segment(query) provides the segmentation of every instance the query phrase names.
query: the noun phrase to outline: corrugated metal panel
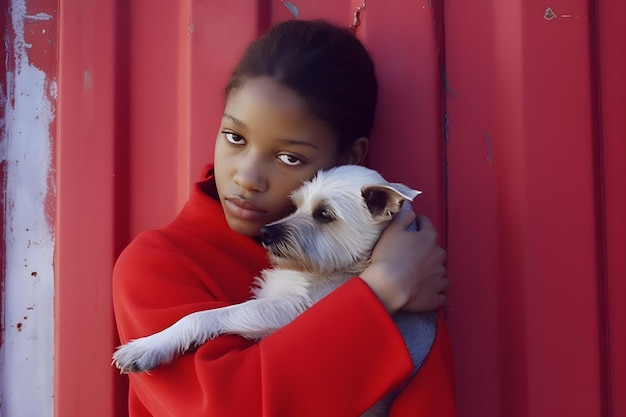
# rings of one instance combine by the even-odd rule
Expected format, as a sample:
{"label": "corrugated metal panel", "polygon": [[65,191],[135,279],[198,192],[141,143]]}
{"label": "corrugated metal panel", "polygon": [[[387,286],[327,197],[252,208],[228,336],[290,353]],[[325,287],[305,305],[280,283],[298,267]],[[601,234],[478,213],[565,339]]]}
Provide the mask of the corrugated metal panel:
{"label": "corrugated metal panel", "polygon": [[[433,217],[449,250],[449,273],[453,283],[449,313],[456,362],[461,416],[624,416],[626,375],[624,324],[626,320],[624,190],[625,82],[623,2],[580,0],[481,2],[390,0],[368,2],[358,32],[375,57],[381,84],[381,105],[374,131],[370,163],[391,178],[413,184],[426,192],[417,203],[418,209]],[[60,3],[58,128],[56,136],[57,195],[55,280],[56,290],[55,415],[65,417],[125,416],[125,382],[108,364],[116,342],[110,302],[110,275],[114,257],[136,232],[167,223],[181,207],[201,166],[210,159],[223,103],[222,90],[231,69],[247,42],[270,24],[283,19],[324,17],[348,26],[361,0],[182,2],[66,0]]]}
{"label": "corrugated metal panel", "polygon": [[604,317],[602,335],[607,341],[602,364],[605,381],[603,387],[606,391],[608,399],[606,414],[613,416],[626,416],[626,354],[626,279],[626,209],[626,165],[623,160],[626,153],[626,82],[623,77],[626,72],[626,27],[622,18],[626,15],[626,2],[618,0],[597,1],[593,4],[592,12],[597,17],[593,28],[596,42],[595,59],[596,63],[595,72],[598,133],[599,138],[597,153],[599,160],[596,185],[601,190],[599,215],[602,234],[602,266],[600,273],[602,296],[599,303]]}
{"label": "corrugated metal panel", "polygon": [[[449,141],[447,146],[450,274],[454,282],[450,320],[456,347],[460,408],[467,416],[620,416],[619,383],[623,388],[624,366],[617,357],[623,346],[623,263],[618,264],[614,254],[624,249],[624,234],[616,238],[613,227],[624,227],[613,210],[624,207],[624,173],[602,149],[623,150],[624,131],[612,115],[624,112],[624,82],[610,65],[623,63],[624,30],[602,26],[610,13],[618,14],[623,5],[605,2],[598,17],[595,2],[575,1],[517,1],[505,2],[445,2],[445,41],[448,82],[453,93],[448,94]],[[603,63],[596,60],[605,53]]]}
{"label": "corrugated metal panel", "polygon": [[99,1],[67,0],[59,3],[59,61],[56,146],[57,186],[56,215],[55,298],[55,417],[110,416],[123,414],[123,395],[117,404],[114,386],[117,374],[110,366],[110,356],[115,332],[112,314],[110,280],[119,227],[116,209],[118,193],[122,192],[126,179],[116,176],[116,157],[124,155],[124,142],[117,142],[117,133],[125,129],[118,124],[125,119],[123,102],[117,102],[119,92],[117,83],[118,58],[129,40],[115,38],[118,19],[113,1]]}

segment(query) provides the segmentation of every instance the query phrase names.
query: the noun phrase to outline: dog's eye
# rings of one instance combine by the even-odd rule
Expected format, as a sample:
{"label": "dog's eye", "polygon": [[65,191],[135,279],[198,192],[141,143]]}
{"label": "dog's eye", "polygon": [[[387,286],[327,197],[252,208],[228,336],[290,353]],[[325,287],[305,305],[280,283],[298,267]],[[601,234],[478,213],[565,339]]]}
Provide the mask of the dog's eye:
{"label": "dog's eye", "polygon": [[333,221],[334,219],[332,212],[329,210],[324,208],[320,208],[314,213],[313,218],[317,221],[324,223],[327,223]]}

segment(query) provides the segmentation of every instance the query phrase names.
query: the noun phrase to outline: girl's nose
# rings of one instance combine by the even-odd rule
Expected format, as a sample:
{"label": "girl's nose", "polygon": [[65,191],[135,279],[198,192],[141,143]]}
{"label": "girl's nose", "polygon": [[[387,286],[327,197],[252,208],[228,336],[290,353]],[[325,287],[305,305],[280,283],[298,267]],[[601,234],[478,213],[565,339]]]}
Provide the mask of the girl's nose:
{"label": "girl's nose", "polygon": [[262,192],[267,189],[267,182],[264,175],[262,165],[259,161],[253,160],[248,160],[239,162],[234,178],[234,182],[241,188],[247,191]]}

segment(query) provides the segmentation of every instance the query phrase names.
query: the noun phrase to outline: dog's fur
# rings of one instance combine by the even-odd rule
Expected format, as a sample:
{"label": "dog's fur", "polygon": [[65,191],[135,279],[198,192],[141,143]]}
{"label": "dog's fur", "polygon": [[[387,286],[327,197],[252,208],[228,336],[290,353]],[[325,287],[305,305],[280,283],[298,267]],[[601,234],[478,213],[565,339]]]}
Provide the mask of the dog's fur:
{"label": "dog's fur", "polygon": [[253,288],[253,298],[243,303],[221,308],[197,312],[184,317],[170,327],[153,335],[133,340],[118,348],[113,356],[114,365],[123,372],[139,372],[152,370],[161,364],[170,362],[177,356],[221,334],[237,334],[250,339],[262,339],[293,320],[306,309],[350,278],[359,275],[369,265],[372,248],[395,213],[400,210],[405,200],[411,200],[420,193],[402,184],[386,182],[376,171],[358,165],[344,165],[317,173],[316,178],[306,182],[291,194],[291,198],[296,208],[294,213],[263,228],[261,238],[268,251],[273,268],[262,271]]}

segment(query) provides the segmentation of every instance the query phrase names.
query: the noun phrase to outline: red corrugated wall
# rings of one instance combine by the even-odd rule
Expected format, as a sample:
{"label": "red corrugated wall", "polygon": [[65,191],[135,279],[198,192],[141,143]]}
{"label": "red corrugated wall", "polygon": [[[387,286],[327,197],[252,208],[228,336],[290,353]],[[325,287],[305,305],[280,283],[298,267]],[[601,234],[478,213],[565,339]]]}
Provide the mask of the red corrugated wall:
{"label": "red corrugated wall", "polygon": [[[419,0],[368,1],[358,33],[374,55],[381,84],[380,106],[369,163],[390,178],[424,189],[415,207],[434,219],[449,253],[450,297],[449,318],[456,363],[460,415],[466,417],[626,416],[626,364],[626,274],[625,117],[626,108],[625,3],[620,0],[489,1]],[[55,409],[57,417],[125,416],[125,381],[108,364],[116,342],[110,302],[110,272],[116,255],[136,232],[166,224],[182,205],[201,166],[210,159],[223,104],[222,89],[230,71],[248,41],[273,22],[298,17],[304,19],[322,17],[349,26],[361,1],[337,0],[299,1],[183,1],[177,2],[68,0],[59,2],[59,86],[56,141],[57,156]]]}
{"label": "red corrugated wall", "polygon": [[623,1],[554,1],[549,3],[520,1],[474,3],[446,2],[444,18],[448,93],[446,104],[449,125],[447,147],[450,274],[455,283],[450,319],[456,342],[460,407],[468,415],[511,416],[626,416],[624,399],[626,367],[623,358],[626,285],[623,255],[624,249],[625,171],[615,159],[624,157],[624,114],[626,107],[623,74],[626,31],[614,18],[626,12]]}

